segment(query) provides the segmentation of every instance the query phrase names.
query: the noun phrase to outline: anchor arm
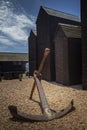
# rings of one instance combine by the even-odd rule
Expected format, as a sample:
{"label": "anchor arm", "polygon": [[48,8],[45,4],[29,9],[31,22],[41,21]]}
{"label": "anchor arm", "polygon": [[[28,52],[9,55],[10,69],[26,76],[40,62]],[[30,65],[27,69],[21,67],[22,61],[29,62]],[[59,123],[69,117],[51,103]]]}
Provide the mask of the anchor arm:
{"label": "anchor arm", "polygon": [[60,118],[65,115],[74,110],[75,110],[74,106],[73,105],[73,99],[66,108],[58,112],[56,112],[50,109],[47,102],[43,89],[40,81],[37,77],[34,76],[37,86],[38,90],[41,103],[43,111],[43,114],[39,115],[35,115],[27,114],[23,112],[20,112],[17,108],[16,106],[8,106],[8,108],[10,111],[13,117],[12,119],[18,121],[16,120],[23,121],[49,121],[55,119]]}

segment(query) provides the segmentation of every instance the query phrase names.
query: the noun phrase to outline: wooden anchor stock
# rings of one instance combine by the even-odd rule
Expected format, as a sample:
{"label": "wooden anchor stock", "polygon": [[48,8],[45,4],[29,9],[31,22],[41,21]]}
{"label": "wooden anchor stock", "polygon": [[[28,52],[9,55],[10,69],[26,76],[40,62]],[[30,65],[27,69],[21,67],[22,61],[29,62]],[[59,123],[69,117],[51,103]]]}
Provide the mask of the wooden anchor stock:
{"label": "wooden anchor stock", "polygon": [[35,86],[37,86],[37,88],[40,100],[41,105],[39,106],[41,106],[42,114],[40,115],[34,115],[28,114],[18,111],[16,106],[10,106],[8,107],[13,117],[13,119],[15,119],[27,121],[47,121],[59,118],[67,114],[75,109],[73,105],[73,101],[72,99],[68,106],[64,109],[58,112],[53,111],[55,110],[50,109],[50,108],[47,101],[43,88],[41,83],[42,73],[46,60],[50,52],[50,49],[46,48],[44,54],[43,58],[39,67],[38,71],[35,71],[34,74],[34,81],[30,96],[30,98],[31,100],[35,89]]}
{"label": "wooden anchor stock", "polygon": [[[42,77],[42,71],[43,71],[46,60],[50,52],[50,49],[48,48],[46,48],[44,54],[43,58],[39,67],[38,71],[34,71],[34,75],[35,73],[39,79],[40,81]],[[30,98],[31,100],[35,89],[36,82],[34,81],[33,85],[30,96]]]}

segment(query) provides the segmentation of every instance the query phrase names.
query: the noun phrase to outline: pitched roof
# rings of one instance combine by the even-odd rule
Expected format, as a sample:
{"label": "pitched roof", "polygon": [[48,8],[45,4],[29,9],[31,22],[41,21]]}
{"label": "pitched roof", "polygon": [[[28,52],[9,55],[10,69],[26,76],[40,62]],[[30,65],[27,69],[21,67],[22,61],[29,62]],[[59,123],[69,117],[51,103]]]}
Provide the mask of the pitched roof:
{"label": "pitched roof", "polygon": [[32,30],[32,32],[33,32],[36,37],[37,35],[37,31],[36,30]]}
{"label": "pitched roof", "polygon": [[4,52],[0,52],[0,61],[28,61],[28,53],[12,53]]}
{"label": "pitched roof", "polygon": [[78,26],[66,24],[59,23],[58,26],[60,26],[65,34],[67,38],[68,37],[69,39],[69,37],[74,38],[81,38],[81,26]]}
{"label": "pitched roof", "polygon": [[53,16],[62,18],[71,20],[75,21],[80,22],[80,18],[74,15],[66,13],[52,9],[45,7],[41,6],[46,12],[47,14]]}

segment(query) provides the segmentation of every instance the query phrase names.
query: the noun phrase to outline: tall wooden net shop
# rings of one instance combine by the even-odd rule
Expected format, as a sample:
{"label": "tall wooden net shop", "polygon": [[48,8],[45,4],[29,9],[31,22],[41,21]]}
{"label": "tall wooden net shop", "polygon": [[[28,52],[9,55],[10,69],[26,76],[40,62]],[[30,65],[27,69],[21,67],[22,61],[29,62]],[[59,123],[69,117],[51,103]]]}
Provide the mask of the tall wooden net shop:
{"label": "tall wooden net shop", "polygon": [[[29,57],[33,57],[29,59],[29,63],[33,62],[31,61],[31,59],[35,59],[33,61],[35,64],[31,64],[30,70],[29,70],[32,76],[33,74],[33,72],[36,64],[36,68],[37,69],[43,56],[44,49],[46,48],[50,48],[51,50],[49,58],[47,60],[43,73],[43,79],[47,80],[48,81],[55,81],[64,85],[70,85],[81,84],[82,82],[82,59],[81,40],[81,24],[80,19],[76,16],[62,12],[58,11],[45,7],[41,6],[40,8],[36,22],[36,29],[37,35],[35,35],[32,33],[29,37]],[[33,51],[33,55],[32,53]]]}
{"label": "tall wooden net shop", "polygon": [[83,89],[86,89],[87,91],[87,1],[85,0],[81,0],[81,19],[82,23],[81,21],[82,27],[82,33],[81,31],[82,35],[82,79]]}
{"label": "tall wooden net shop", "polygon": [[37,49],[37,32],[35,30],[31,30],[30,35],[30,37],[28,39],[29,42],[33,44],[30,44],[29,47],[29,70],[30,70],[29,74],[32,75],[33,75],[34,70],[38,69],[37,68],[37,55],[36,57],[37,53],[36,51],[37,51],[36,47]]}

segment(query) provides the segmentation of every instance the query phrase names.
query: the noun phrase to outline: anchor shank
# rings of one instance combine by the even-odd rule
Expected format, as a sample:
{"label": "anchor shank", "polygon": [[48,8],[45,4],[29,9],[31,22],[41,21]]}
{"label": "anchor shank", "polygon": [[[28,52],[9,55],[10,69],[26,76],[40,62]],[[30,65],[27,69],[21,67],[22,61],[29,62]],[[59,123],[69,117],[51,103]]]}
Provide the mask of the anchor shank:
{"label": "anchor shank", "polygon": [[46,114],[48,114],[48,111],[51,112],[46,98],[42,85],[39,79],[35,76],[34,77],[36,82],[39,95],[39,97],[41,102],[41,106],[43,111],[42,112]]}

